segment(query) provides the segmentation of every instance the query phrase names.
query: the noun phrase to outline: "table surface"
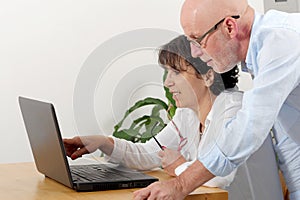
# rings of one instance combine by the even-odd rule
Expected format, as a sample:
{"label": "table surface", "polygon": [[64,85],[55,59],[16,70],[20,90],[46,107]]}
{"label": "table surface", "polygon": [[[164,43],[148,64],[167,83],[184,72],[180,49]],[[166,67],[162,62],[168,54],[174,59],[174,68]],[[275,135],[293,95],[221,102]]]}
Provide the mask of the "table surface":
{"label": "table surface", "polygon": [[[71,199],[82,200],[110,199],[114,200],[121,199],[133,199],[133,192],[138,189],[127,189],[103,191],[91,192],[77,192],[51,179],[47,178],[36,170],[34,163],[13,163],[11,164],[0,164],[0,199],[10,200],[21,199],[32,200],[30,199],[40,200],[48,200],[52,199],[61,200],[67,200]],[[201,186],[197,189],[186,198],[189,200],[195,199],[200,200],[228,200],[228,195],[227,191],[216,188],[210,188]],[[167,174],[160,170],[148,172],[146,173],[158,178],[161,180],[166,180],[171,178]]]}

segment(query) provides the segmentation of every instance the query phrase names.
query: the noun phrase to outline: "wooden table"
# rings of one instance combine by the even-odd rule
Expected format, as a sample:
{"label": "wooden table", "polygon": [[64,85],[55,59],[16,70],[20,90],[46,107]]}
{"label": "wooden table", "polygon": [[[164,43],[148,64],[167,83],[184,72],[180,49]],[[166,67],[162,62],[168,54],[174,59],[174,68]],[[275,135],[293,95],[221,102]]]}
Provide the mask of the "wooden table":
{"label": "wooden table", "polygon": [[[133,197],[132,192],[138,189],[128,189],[104,191],[90,192],[77,192],[54,181],[48,178],[46,178],[36,170],[34,163],[16,163],[14,164],[0,164],[0,200],[52,200],[69,200],[73,199],[80,200],[105,200],[132,199]],[[228,200],[228,195],[226,191],[216,188],[199,187],[185,199],[191,200],[193,199],[202,200]],[[170,177],[162,171],[154,171],[147,174],[157,177],[161,180],[168,180]]]}

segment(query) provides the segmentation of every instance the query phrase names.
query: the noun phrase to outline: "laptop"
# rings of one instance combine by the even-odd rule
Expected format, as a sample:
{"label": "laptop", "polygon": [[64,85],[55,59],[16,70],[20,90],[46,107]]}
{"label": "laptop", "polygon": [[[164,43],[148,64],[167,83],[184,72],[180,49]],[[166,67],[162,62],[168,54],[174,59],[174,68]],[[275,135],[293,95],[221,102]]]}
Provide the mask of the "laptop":
{"label": "laptop", "polygon": [[108,163],[87,165],[69,165],[66,154],[53,104],[19,96],[19,103],[24,122],[29,140],[36,166],[38,171],[48,177],[60,183],[77,191],[91,191],[108,190],[128,188],[140,188],[145,187],[158,180],[158,179],[135,170],[126,168],[120,165],[113,165]]}

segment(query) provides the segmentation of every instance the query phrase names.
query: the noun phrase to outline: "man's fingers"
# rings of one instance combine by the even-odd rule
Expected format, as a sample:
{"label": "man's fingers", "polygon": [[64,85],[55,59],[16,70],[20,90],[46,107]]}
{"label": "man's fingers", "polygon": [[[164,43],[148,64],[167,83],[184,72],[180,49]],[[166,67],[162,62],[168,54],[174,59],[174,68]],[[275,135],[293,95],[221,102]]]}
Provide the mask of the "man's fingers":
{"label": "man's fingers", "polygon": [[133,193],[134,197],[134,200],[143,200],[148,198],[150,194],[151,189],[150,191],[148,187],[146,188],[145,188],[138,190]]}

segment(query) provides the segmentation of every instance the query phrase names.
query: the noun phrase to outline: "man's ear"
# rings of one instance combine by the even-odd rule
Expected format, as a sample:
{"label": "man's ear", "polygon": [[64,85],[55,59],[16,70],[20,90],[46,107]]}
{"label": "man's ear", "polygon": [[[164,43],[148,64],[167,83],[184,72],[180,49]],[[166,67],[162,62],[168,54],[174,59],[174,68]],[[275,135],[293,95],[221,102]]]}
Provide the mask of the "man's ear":
{"label": "man's ear", "polygon": [[203,75],[203,80],[204,78],[205,84],[208,88],[209,87],[214,83],[215,73],[213,70],[214,69],[209,69],[206,74]]}
{"label": "man's ear", "polygon": [[223,29],[221,30],[225,31],[226,35],[228,35],[230,38],[234,38],[237,34],[238,32],[238,28],[237,21],[231,17],[226,17],[223,23],[222,24]]}

